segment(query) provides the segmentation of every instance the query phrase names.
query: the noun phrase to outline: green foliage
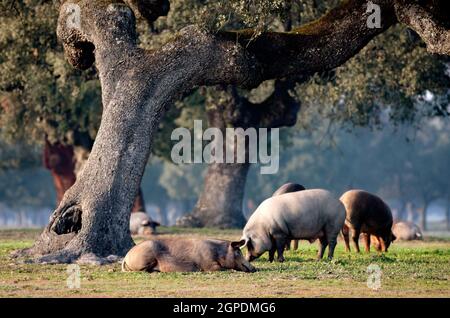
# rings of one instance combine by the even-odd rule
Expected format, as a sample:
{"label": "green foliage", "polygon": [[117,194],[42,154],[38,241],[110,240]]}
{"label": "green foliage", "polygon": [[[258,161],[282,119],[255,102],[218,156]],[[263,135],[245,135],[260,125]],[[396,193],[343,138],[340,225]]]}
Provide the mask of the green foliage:
{"label": "green foliage", "polygon": [[[383,116],[387,116],[394,123],[419,123],[421,118],[439,115],[448,115],[448,111],[450,79],[447,72],[450,58],[430,55],[418,39],[412,39],[410,32],[400,26],[396,26],[379,36],[370,43],[356,56],[342,66],[327,74],[317,75],[306,83],[298,86],[296,90],[296,96],[302,101],[303,109],[300,116],[300,125],[304,128],[313,128],[309,124],[315,113],[341,123],[349,123],[354,126],[360,126],[383,127]],[[426,95],[434,96],[434,100],[426,100]]]}
{"label": "green foliage", "polygon": [[0,136],[6,140],[24,139],[31,143],[41,143],[45,134],[51,142],[60,141],[66,143],[74,143],[71,135],[75,131],[88,133],[94,138],[98,127],[101,111],[100,88],[94,69],[85,72],[81,72],[74,69],[66,62],[61,46],[57,43],[56,32],[56,25],[58,13],[55,9],[53,1],[36,0],[14,1],[5,1],[1,2],[0,27],[0,95],[7,99],[8,103],[12,107],[0,108]]}

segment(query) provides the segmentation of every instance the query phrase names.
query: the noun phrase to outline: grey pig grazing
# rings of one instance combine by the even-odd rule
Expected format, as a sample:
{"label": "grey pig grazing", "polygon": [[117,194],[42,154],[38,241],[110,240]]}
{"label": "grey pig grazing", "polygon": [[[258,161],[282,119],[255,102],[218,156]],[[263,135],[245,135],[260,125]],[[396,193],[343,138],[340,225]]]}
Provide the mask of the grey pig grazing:
{"label": "grey pig grazing", "polygon": [[[306,188],[302,185],[294,183],[287,183],[285,184],[284,184],[273,193],[272,197],[287,193],[295,192],[300,191],[306,190]],[[293,240],[294,243],[293,250],[297,250],[298,248],[298,240]],[[289,250],[291,245],[291,241],[289,239],[286,244],[286,250]]]}
{"label": "grey pig grazing", "polygon": [[420,227],[415,224],[411,222],[405,222],[401,221],[394,224],[392,231],[397,238],[397,239],[402,240],[422,240],[423,236]]}
{"label": "grey pig grazing", "polygon": [[244,257],[239,247],[244,245],[245,241],[233,242],[222,240],[187,238],[167,238],[169,239],[150,240],[142,242],[131,249],[125,257],[122,263],[122,271],[170,272],[217,271],[227,269],[232,269],[245,272],[255,272],[256,270]]}
{"label": "grey pig grazing", "polygon": [[160,225],[159,223],[154,221],[149,217],[147,213],[143,212],[133,212],[130,216],[130,231],[132,235],[148,235],[155,234],[156,232],[156,227]]}
{"label": "grey pig grazing", "polygon": [[362,232],[365,245],[366,252],[370,252],[370,247],[371,237],[374,238],[376,250],[386,252],[391,244],[396,238],[392,231],[393,218],[389,206],[379,197],[363,190],[351,190],[344,193],[340,199],[343,203],[346,209],[346,216],[345,225],[342,230],[347,251],[350,251],[349,237],[350,233],[357,252],[360,252],[359,245],[359,237]]}
{"label": "grey pig grazing", "polygon": [[332,259],[337,241],[337,237],[344,224],[345,218],[345,209],[342,203],[328,191],[320,189],[314,189],[284,194],[267,199],[261,203],[249,219],[243,231],[243,240],[245,240],[248,252],[247,258],[250,262],[269,250],[269,261],[273,262],[275,250],[278,254],[277,261],[284,262],[283,252],[287,240],[296,239],[305,239],[311,242],[319,238],[320,246],[317,258],[321,259],[327,246],[329,245],[328,259]]}

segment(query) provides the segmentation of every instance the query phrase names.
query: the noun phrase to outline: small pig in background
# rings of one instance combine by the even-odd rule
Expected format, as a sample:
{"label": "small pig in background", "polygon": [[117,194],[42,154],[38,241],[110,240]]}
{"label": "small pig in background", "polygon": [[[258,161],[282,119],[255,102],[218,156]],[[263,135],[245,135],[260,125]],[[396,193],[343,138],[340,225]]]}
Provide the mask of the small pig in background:
{"label": "small pig in background", "polygon": [[[302,185],[294,183],[287,183],[285,184],[284,184],[273,193],[272,197],[288,193],[306,190],[306,188]],[[292,240],[293,242],[293,250],[298,250],[298,240]],[[290,250],[291,242],[291,240],[288,240],[286,244],[286,250]]]}
{"label": "small pig in background", "polygon": [[295,192],[305,190],[307,189],[302,185],[294,183],[287,183],[285,184],[284,184],[273,193],[272,197],[287,193]]}
{"label": "small pig in background", "polygon": [[283,194],[269,198],[262,202],[251,216],[244,228],[242,238],[248,251],[247,258],[250,262],[269,250],[269,261],[273,262],[276,251],[278,255],[277,259],[280,263],[284,261],[283,253],[288,240],[297,239],[304,239],[313,242],[317,239],[321,240],[317,258],[321,259],[327,246],[329,246],[328,259],[332,259],[337,241],[337,237],[344,224],[345,218],[345,209],[342,203],[332,195],[329,191],[321,189],[311,189]]}
{"label": "small pig in background", "polygon": [[170,272],[186,272],[232,270],[247,272],[255,272],[256,270],[245,258],[239,248],[244,245],[245,241],[233,242],[222,240],[190,238],[166,238],[168,239],[151,240],[145,241],[133,247],[126,255],[122,263],[122,271]]}
{"label": "small pig in background", "polygon": [[143,212],[133,212],[130,216],[130,231],[132,235],[151,235],[156,233],[156,227],[161,225],[157,222],[153,221],[147,213]]}
{"label": "small pig in background", "polygon": [[423,235],[419,226],[411,222],[407,222],[402,221],[398,222],[397,222],[393,225],[392,230],[393,234],[400,240],[423,240]]}
{"label": "small pig in background", "polygon": [[346,210],[346,217],[345,224],[342,231],[346,247],[346,251],[350,251],[350,245],[349,241],[351,237],[357,252],[360,252],[359,243],[359,237],[362,233],[366,252],[370,251],[371,238],[373,239],[376,250],[386,252],[391,244],[396,238],[392,231],[393,219],[391,211],[389,207],[382,199],[375,195],[362,190],[349,190],[342,195],[340,199],[344,205]]}

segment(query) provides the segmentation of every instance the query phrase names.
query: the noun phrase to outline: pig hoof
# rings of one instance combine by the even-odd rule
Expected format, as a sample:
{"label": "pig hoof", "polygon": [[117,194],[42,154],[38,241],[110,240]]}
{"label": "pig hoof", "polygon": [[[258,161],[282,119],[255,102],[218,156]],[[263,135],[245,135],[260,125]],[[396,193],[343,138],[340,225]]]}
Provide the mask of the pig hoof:
{"label": "pig hoof", "polygon": [[284,257],[280,257],[276,260],[278,260],[278,262],[282,263],[283,261],[284,263],[285,259]]}

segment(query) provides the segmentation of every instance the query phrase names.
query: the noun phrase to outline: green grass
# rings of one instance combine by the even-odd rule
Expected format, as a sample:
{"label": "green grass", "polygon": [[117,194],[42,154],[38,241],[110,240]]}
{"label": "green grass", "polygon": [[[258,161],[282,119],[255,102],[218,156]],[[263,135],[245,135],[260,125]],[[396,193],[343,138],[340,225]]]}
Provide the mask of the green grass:
{"label": "green grass", "polygon": [[[98,267],[94,266],[81,266],[81,289],[68,289],[66,281],[68,276],[66,265],[51,265],[19,264],[8,256],[12,251],[31,246],[39,230],[2,230],[0,234],[0,297],[450,297],[450,239],[429,238],[421,242],[396,242],[391,247],[389,253],[380,255],[375,252],[356,254],[346,254],[340,241],[333,261],[315,261],[317,245],[302,242],[298,251],[288,251],[285,255],[287,261],[283,263],[268,263],[266,254],[255,262],[258,272],[251,274],[232,271],[207,273],[121,273],[119,264]],[[162,228],[159,233],[161,237],[173,236],[178,237],[188,236],[211,237],[230,239],[239,239],[240,231],[229,230]],[[367,267],[371,264],[376,264],[382,268],[381,287],[378,291],[367,287],[368,274]]]}

